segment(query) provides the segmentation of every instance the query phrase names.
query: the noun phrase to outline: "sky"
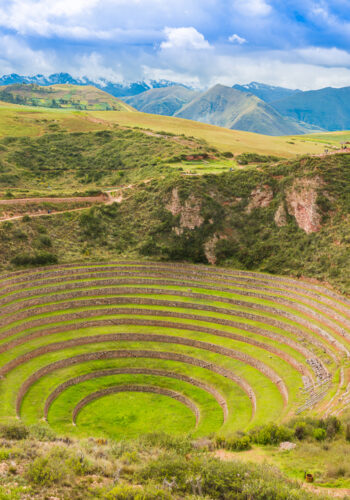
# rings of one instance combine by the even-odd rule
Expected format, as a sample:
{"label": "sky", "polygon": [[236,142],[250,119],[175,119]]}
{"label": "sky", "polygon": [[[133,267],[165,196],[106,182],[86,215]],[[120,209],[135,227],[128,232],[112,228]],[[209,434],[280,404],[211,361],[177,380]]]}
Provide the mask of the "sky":
{"label": "sky", "polygon": [[95,81],[106,79],[113,82],[167,79],[200,88],[206,88],[217,83],[228,85],[249,83],[253,81],[305,90],[331,86],[335,87],[350,86],[350,0],[0,0],[0,75],[14,73],[29,75],[67,72],[76,77],[86,76]]}

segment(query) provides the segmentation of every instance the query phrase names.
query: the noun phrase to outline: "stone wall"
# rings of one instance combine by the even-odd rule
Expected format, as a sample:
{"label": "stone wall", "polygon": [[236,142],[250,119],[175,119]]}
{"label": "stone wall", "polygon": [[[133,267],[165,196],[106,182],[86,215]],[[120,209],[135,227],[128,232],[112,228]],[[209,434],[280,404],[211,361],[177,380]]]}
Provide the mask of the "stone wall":
{"label": "stone wall", "polygon": [[248,396],[252,405],[252,413],[254,416],[256,409],[256,396],[253,390],[246,380],[227,369],[209,362],[190,356],[179,353],[159,351],[139,350],[115,350],[111,351],[96,351],[71,357],[48,364],[35,372],[27,378],[20,388],[17,395],[16,402],[16,410],[17,416],[20,416],[20,410],[24,396],[32,385],[37,382],[40,378],[60,369],[86,362],[100,360],[122,359],[129,358],[145,358],[175,361],[203,368],[213,372],[230,380],[237,384]]}
{"label": "stone wall", "polygon": [[95,400],[105,396],[122,392],[134,392],[153,393],[170,397],[180,402],[192,410],[196,419],[196,427],[198,426],[200,415],[200,411],[193,401],[181,394],[175,391],[155,386],[147,386],[128,384],[119,386],[111,387],[90,394],[78,403],[73,410],[72,421],[75,424],[78,414],[86,405]]}
{"label": "stone wall", "polygon": [[171,378],[183,381],[200,388],[212,395],[223,410],[223,420],[226,421],[228,416],[228,407],[225,398],[213,387],[208,384],[189,376],[174,372],[170,372],[166,370],[139,368],[117,368],[113,369],[103,370],[90,372],[83,375],[72,378],[61,384],[50,394],[45,403],[44,412],[44,418],[47,420],[49,409],[55,399],[68,388],[91,379],[120,374],[134,374],[151,375]]}

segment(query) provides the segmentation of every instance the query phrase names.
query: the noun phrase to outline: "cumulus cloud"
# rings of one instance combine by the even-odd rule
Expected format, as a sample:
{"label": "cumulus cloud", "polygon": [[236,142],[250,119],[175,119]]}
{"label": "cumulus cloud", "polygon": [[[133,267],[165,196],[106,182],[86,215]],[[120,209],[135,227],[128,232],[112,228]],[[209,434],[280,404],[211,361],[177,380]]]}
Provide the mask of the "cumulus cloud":
{"label": "cumulus cloud", "polygon": [[241,45],[247,42],[247,40],[246,39],[242,37],[237,34],[233,34],[227,39],[232,43],[239,43],[237,44]]}
{"label": "cumulus cloud", "polygon": [[0,0],[0,74],[15,72],[25,74],[59,72],[69,72],[76,76],[87,76],[94,80],[107,79],[117,83],[122,80],[163,79],[186,83],[199,88],[220,82],[228,85],[257,81],[303,89],[332,85],[336,87],[350,85],[350,14],[344,7],[348,0],[235,0],[179,0],[172,2],[155,0]]}
{"label": "cumulus cloud", "polygon": [[0,9],[0,25],[24,35],[33,33],[45,36],[53,34],[68,34],[70,30],[73,35],[81,35],[86,36],[86,27],[80,26],[74,23],[70,26],[62,24],[62,20],[73,19],[83,13],[86,14],[100,2],[100,0],[57,0],[53,2],[49,2],[46,0],[12,0],[4,2]]}
{"label": "cumulus cloud", "polygon": [[193,27],[189,27],[171,28],[167,27],[164,29],[164,33],[166,40],[161,43],[161,49],[189,49],[196,50],[209,49],[210,45],[203,35],[199,32]]}
{"label": "cumulus cloud", "polygon": [[272,7],[264,0],[233,0],[233,5],[234,9],[241,13],[242,15],[249,16],[266,16],[271,13]]}

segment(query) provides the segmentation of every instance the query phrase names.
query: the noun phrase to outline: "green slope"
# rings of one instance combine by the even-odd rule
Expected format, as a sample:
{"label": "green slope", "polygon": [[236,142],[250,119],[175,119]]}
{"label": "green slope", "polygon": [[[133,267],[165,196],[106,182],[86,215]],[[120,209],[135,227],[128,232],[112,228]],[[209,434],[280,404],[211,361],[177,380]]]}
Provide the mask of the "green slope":
{"label": "green slope", "polygon": [[34,84],[14,84],[12,85],[4,86],[0,88],[0,100],[16,104],[67,109],[90,110],[97,110],[132,111],[132,108],[118,99],[103,91],[92,86],[85,86],[83,87],[69,84],[55,85],[44,87]]}
{"label": "green slope", "polygon": [[190,119],[232,129],[242,130],[269,135],[283,135],[303,133],[305,130],[300,126],[283,117],[270,106],[255,96],[221,85],[217,85],[202,94],[198,96],[192,101],[175,114],[182,118]]}
{"label": "green slope", "polygon": [[326,88],[319,90],[302,92],[275,102],[272,104],[277,111],[282,114],[287,116],[330,131],[342,130],[346,130],[350,128],[350,87],[346,87],[340,89],[330,88]]}
{"label": "green slope", "polygon": [[138,95],[127,98],[123,100],[138,110],[142,112],[163,115],[172,116],[184,106],[195,98],[200,93],[179,85],[174,85],[174,86],[149,90]]}

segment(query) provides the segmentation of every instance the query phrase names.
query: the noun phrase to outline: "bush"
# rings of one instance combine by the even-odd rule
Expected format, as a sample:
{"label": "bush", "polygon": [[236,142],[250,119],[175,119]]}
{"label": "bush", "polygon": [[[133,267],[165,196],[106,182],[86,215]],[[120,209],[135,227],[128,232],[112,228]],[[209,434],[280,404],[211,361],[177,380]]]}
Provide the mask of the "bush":
{"label": "bush", "polygon": [[38,266],[42,265],[57,264],[58,260],[57,256],[51,253],[47,252],[40,252],[33,255],[27,254],[25,253],[16,255],[11,261],[11,263],[20,266]]}
{"label": "bush", "polygon": [[39,248],[48,248],[52,247],[52,242],[49,236],[45,235],[40,235],[40,236],[37,241],[37,244]]}
{"label": "bush", "polygon": [[350,441],[350,425],[349,422],[346,426],[345,435],[346,440],[349,441]]}
{"label": "bush", "polygon": [[27,472],[27,477],[29,481],[35,484],[42,485],[46,485],[46,486],[61,482],[66,476],[66,472],[65,469],[60,461],[52,459],[49,457],[39,457],[32,462],[29,466]]}
{"label": "bush", "polygon": [[320,428],[316,428],[315,430],[314,428],[313,437],[318,441],[322,441],[326,439],[327,435],[327,433],[325,429]]}
{"label": "bush", "polygon": [[56,440],[56,436],[52,429],[48,426],[47,425],[38,423],[39,424],[32,425],[29,430],[30,434],[30,436],[40,441],[54,441]]}
{"label": "bush", "polygon": [[185,436],[171,436],[165,433],[150,433],[145,435],[140,438],[142,443],[147,446],[154,447],[158,447],[166,450],[170,450],[175,451],[179,454],[186,454],[192,450],[192,445],[190,440]]}
{"label": "bush", "polygon": [[251,440],[250,436],[246,435],[240,435],[225,438],[219,437],[216,438],[216,445],[229,450],[238,451],[248,450],[251,449]]}
{"label": "bush", "polygon": [[105,496],[106,500],[151,500],[155,499],[164,500],[171,500],[172,498],[171,494],[163,490],[156,487],[148,486],[144,489],[139,487],[121,484],[117,486]]}
{"label": "bush", "polygon": [[254,429],[250,432],[250,436],[253,443],[264,445],[276,445],[284,441],[289,441],[293,439],[294,435],[292,430],[283,426],[278,426],[272,423]]}
{"label": "bush", "polygon": [[23,424],[19,423],[9,423],[11,424],[1,425],[0,428],[0,436],[6,439],[15,440],[22,440],[27,438],[29,434],[28,430]]}

